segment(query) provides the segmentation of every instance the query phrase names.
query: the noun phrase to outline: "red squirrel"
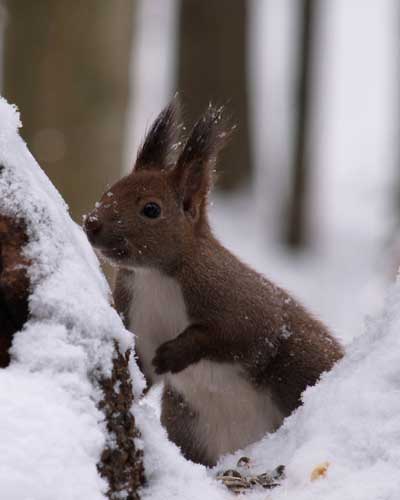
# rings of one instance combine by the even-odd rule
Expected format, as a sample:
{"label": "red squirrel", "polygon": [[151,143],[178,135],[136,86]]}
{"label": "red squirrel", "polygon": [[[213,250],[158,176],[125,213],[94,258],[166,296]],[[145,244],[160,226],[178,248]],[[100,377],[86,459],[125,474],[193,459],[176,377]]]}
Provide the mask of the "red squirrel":
{"label": "red squirrel", "polygon": [[213,234],[208,221],[207,206],[217,155],[231,132],[224,124],[221,108],[209,107],[195,124],[183,146],[179,147],[178,103],[176,98],[160,114],[150,129],[140,149],[133,171],[107,190],[85,221],[84,228],[91,243],[107,259],[118,268],[114,296],[116,307],[123,316],[126,325],[136,336],[136,351],[140,366],[149,384],[164,380],[161,419],[170,439],[177,444],[187,459],[210,466],[215,464],[220,456],[244,447],[278,428],[285,417],[301,404],[301,395],[307,386],[316,384],[322,372],[329,370],[343,355],[343,348],[322,323],[311,315],[289,294],[243,263],[220,243]]}

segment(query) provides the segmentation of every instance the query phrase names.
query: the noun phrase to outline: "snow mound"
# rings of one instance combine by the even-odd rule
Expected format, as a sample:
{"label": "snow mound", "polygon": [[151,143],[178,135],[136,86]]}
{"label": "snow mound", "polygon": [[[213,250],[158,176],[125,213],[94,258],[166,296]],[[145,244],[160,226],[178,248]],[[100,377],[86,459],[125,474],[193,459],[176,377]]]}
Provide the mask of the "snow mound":
{"label": "snow mound", "polygon": [[[70,219],[65,203],[35,161],[17,132],[21,124],[16,108],[0,97],[0,209],[2,213],[23,218],[26,222],[30,241],[24,252],[33,262],[29,270],[32,288],[29,305],[31,317],[21,332],[15,335],[12,348],[12,361],[9,367],[0,371],[0,471],[1,497],[8,500],[70,500],[80,498],[91,500],[103,498],[108,485],[100,478],[96,467],[107,438],[102,415],[96,406],[102,394],[93,382],[93,374],[109,374],[112,366],[113,344],[116,338],[124,349],[132,345],[132,335],[125,330],[119,316],[110,305],[110,291],[96,258],[82,230]],[[136,367],[132,366],[138,391],[141,390],[142,379]]]}

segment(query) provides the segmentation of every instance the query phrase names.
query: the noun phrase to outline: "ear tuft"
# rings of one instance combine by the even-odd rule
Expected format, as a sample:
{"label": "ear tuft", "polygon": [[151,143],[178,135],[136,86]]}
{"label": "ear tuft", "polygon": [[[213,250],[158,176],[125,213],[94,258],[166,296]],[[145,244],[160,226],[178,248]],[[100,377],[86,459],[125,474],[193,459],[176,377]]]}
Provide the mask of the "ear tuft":
{"label": "ear tuft", "polygon": [[181,128],[178,124],[180,113],[180,105],[177,93],[167,107],[161,112],[152,125],[139,151],[136,162],[135,170],[157,169],[160,170],[166,168],[175,162],[177,154],[179,154],[180,147],[179,136]]}
{"label": "ear tuft", "polygon": [[209,162],[215,163],[218,153],[227,143],[235,127],[235,126],[227,127],[227,120],[223,115],[223,106],[217,107],[210,104],[205,112],[195,124],[178,161],[177,168],[183,168],[199,159],[202,163]]}
{"label": "ear tuft", "polygon": [[227,126],[227,120],[223,115],[223,107],[215,107],[210,104],[206,111],[195,124],[184,147],[175,167],[175,176],[183,202],[183,209],[195,217],[203,211],[209,190],[211,188],[215,165],[218,154],[229,139],[235,127],[233,126]]}

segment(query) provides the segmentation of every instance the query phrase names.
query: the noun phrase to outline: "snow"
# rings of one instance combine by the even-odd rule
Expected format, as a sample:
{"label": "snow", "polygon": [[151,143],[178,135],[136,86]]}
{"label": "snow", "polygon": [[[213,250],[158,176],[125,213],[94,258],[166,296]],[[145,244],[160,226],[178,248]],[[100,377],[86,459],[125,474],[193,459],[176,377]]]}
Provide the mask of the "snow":
{"label": "snow", "polygon": [[[29,305],[31,317],[22,331],[15,335],[12,348],[12,361],[9,367],[0,371],[0,473],[1,497],[8,500],[30,499],[35,500],[69,500],[80,498],[95,500],[103,498],[107,486],[98,474],[96,466],[107,439],[102,415],[97,408],[101,393],[94,383],[94,374],[110,374],[114,339],[119,340],[122,350],[132,345],[133,337],[124,328],[118,315],[110,305],[110,291],[94,254],[82,231],[69,217],[65,203],[32,157],[18,133],[21,123],[16,109],[0,98],[0,164],[5,167],[0,176],[0,212],[24,218],[27,222],[30,242],[24,251],[33,263],[29,270],[32,288]],[[134,363],[131,364],[137,393],[143,389],[143,379]]]}

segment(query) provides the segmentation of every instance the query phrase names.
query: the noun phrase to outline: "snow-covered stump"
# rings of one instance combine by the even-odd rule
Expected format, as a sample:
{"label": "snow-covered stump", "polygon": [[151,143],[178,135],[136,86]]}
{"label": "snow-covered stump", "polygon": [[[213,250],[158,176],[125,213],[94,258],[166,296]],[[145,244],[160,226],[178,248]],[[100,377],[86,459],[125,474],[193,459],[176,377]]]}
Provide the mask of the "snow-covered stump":
{"label": "snow-covered stump", "polygon": [[0,473],[1,497],[10,500],[23,498],[69,500],[80,498],[95,500],[104,498],[137,500],[144,481],[143,455],[132,409],[134,394],[139,394],[143,386],[142,376],[133,358],[133,336],[126,331],[117,313],[111,305],[111,294],[96,258],[82,231],[69,217],[65,203],[30,154],[18,133],[19,115],[15,109],[0,98],[0,367]]}

